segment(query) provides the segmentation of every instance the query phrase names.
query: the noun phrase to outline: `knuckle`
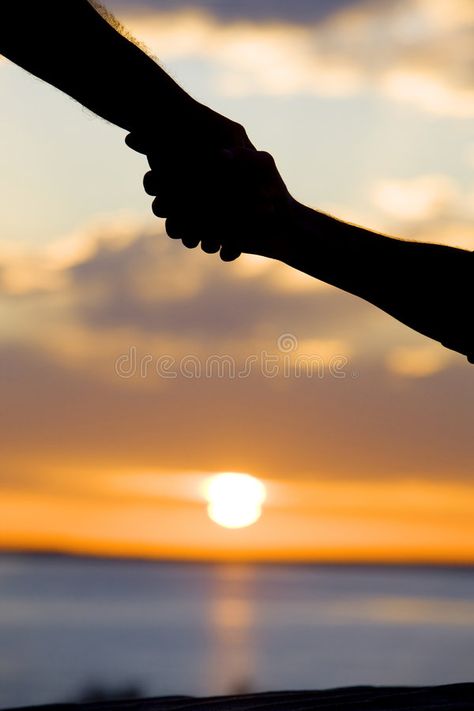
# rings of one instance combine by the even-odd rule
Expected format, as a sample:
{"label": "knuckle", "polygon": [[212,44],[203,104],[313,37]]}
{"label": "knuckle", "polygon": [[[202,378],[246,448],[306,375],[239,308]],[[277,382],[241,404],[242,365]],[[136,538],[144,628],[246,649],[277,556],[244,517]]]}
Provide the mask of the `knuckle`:
{"label": "knuckle", "polygon": [[265,151],[260,151],[258,154],[261,164],[266,167],[272,167],[276,164],[275,163],[273,156],[269,153]]}
{"label": "knuckle", "polygon": [[236,135],[245,136],[246,136],[246,131],[243,125],[238,122],[233,122],[233,128]]}

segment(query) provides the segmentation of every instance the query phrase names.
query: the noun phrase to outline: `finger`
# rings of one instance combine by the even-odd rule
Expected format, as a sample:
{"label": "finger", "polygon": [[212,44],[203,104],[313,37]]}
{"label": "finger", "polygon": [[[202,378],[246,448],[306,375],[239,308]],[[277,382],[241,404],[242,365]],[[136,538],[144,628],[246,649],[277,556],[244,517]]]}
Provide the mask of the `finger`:
{"label": "finger", "polygon": [[182,222],[178,219],[174,217],[167,217],[165,224],[165,228],[167,233],[170,238],[175,239],[182,239],[186,236],[186,231],[185,227]]}
{"label": "finger", "polygon": [[201,245],[202,249],[205,253],[212,254],[219,252],[221,246],[219,240],[212,238],[207,237],[202,239]]}
{"label": "finger", "polygon": [[[178,206],[187,205],[189,209],[193,208],[203,203],[203,197],[201,186],[208,183],[206,174],[196,175],[183,171],[179,174],[169,170],[165,170],[162,165],[159,172],[155,169],[149,171],[144,175],[143,182],[144,189],[147,194],[158,197],[162,206],[166,206],[167,210],[177,212]],[[210,190],[215,186],[211,186]]]}
{"label": "finger", "polygon": [[154,168],[145,174],[143,180],[143,186],[148,195],[157,195],[164,192],[177,191],[183,182],[182,177],[177,175],[173,170],[163,163],[162,162],[158,168]]}
{"label": "finger", "polygon": [[175,217],[171,217],[166,220],[165,226],[168,236],[173,239],[181,239],[184,246],[190,249],[197,247],[202,238],[198,231],[191,231],[189,227],[181,220]]}
{"label": "finger", "polygon": [[187,235],[182,238],[182,241],[183,245],[189,249],[193,249],[197,247],[198,246],[200,241],[200,237],[196,235]]}
{"label": "finger", "polygon": [[166,199],[161,196],[157,196],[153,201],[152,206],[152,210],[155,216],[162,218],[168,217],[172,209]]}
{"label": "finger", "polygon": [[156,195],[160,192],[159,185],[160,182],[157,175],[155,171],[148,171],[145,175],[143,179],[143,185],[146,193],[152,196]]}
{"label": "finger", "polygon": [[223,245],[220,252],[220,257],[222,261],[226,262],[230,262],[235,260],[240,257],[241,253],[238,249],[230,245]]}

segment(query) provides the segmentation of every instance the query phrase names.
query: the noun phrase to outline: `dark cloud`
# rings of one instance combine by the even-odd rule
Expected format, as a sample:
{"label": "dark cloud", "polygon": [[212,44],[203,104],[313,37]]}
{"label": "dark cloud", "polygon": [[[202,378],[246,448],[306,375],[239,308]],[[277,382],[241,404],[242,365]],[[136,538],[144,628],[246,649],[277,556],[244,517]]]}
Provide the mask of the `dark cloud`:
{"label": "dark cloud", "polygon": [[357,5],[360,0],[236,0],[185,0],[179,3],[174,0],[153,0],[134,2],[130,0],[111,0],[105,3],[111,10],[119,15],[123,12],[137,11],[143,9],[148,11],[153,10],[157,12],[172,11],[179,9],[199,9],[208,11],[220,19],[227,20],[249,19],[256,20],[280,20],[296,22],[315,22],[323,19],[343,8]]}
{"label": "dark cloud", "polygon": [[[425,111],[461,118],[471,117],[474,110],[472,83],[472,14],[464,0],[446,4],[388,0],[357,2],[332,2],[184,3],[159,3],[144,5],[121,4],[115,6],[118,16],[130,30],[164,61],[173,63],[179,59],[211,62],[212,70],[209,80],[214,91],[229,91],[238,96],[277,96],[307,94],[317,96],[347,96],[366,91],[375,92],[386,100],[412,104]],[[185,28],[186,41],[180,36],[179,21],[169,25],[159,11],[205,8],[210,11],[208,21],[204,16],[194,27],[188,22]],[[232,26],[232,21],[238,19],[253,20],[252,27]],[[275,19],[287,24],[285,31],[270,26]],[[247,57],[245,48],[250,40],[251,53]],[[262,62],[252,60],[257,50]]]}
{"label": "dark cloud", "polygon": [[[71,268],[74,295],[77,301],[76,315],[89,327],[99,329],[123,327],[148,333],[173,333],[196,338],[240,336],[250,336],[264,327],[270,327],[277,333],[292,329],[302,337],[334,336],[355,318],[363,318],[371,312],[371,308],[359,300],[332,289],[318,292],[304,290],[285,292],[270,284],[275,271],[266,272],[247,278],[239,278],[239,271],[220,263],[217,257],[207,257],[197,252],[189,253],[178,244],[169,241],[160,231],[144,234],[119,249],[105,243],[98,243],[96,251],[86,260]],[[174,271],[178,274],[193,271],[196,263],[202,267],[200,283],[190,296],[183,297],[178,287],[175,292],[171,283],[168,291],[158,290],[153,297],[137,290],[137,280],[156,282],[162,282],[168,271]],[[100,298],[95,297],[100,290]]]}

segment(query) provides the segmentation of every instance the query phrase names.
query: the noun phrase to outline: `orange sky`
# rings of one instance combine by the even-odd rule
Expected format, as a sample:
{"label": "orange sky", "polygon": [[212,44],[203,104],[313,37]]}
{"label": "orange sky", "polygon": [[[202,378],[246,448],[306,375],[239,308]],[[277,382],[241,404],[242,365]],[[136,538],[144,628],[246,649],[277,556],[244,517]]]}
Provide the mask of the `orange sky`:
{"label": "orange sky", "polygon": [[293,560],[471,563],[474,555],[474,527],[473,486],[423,482],[295,482],[266,481],[268,496],[261,520],[246,529],[234,530],[224,529],[209,520],[201,490],[205,476],[201,474],[158,475],[147,472],[140,475],[131,473],[105,477],[101,488],[99,475],[88,494],[84,491],[76,496],[3,492],[0,505],[0,532],[2,547],[33,550],[54,550],[102,555],[172,557],[191,559],[268,560]]}

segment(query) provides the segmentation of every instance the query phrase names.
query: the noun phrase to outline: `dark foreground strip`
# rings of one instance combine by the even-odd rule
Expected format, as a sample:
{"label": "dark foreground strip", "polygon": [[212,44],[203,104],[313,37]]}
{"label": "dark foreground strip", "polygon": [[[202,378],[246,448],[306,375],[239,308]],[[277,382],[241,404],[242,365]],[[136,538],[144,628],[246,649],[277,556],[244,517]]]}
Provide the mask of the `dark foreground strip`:
{"label": "dark foreground strip", "polygon": [[428,687],[355,687],[317,691],[272,692],[235,696],[196,698],[180,696],[81,704],[60,704],[45,706],[26,707],[11,711],[95,711],[272,711],[323,711],[327,709],[334,711],[474,711],[474,683]]}

